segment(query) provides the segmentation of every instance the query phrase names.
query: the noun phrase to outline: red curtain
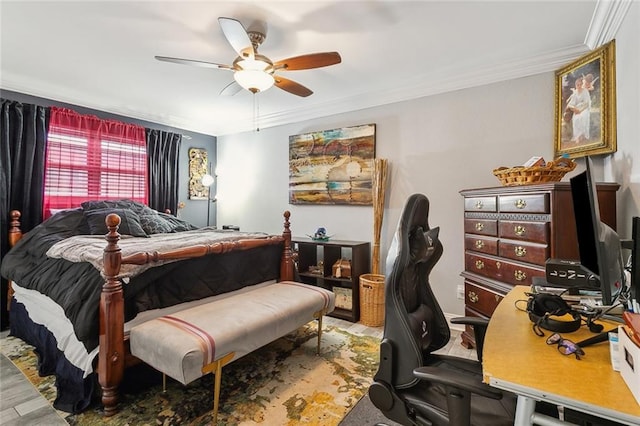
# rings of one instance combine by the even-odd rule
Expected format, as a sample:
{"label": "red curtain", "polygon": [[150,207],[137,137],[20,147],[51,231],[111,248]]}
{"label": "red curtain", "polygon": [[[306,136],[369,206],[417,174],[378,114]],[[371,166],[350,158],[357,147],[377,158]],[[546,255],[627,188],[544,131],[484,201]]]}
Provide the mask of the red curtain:
{"label": "red curtain", "polygon": [[145,130],[142,126],[127,124],[112,120],[103,120],[91,115],[83,115],[69,109],[52,107],[48,135],[45,171],[44,218],[50,217],[52,210],[78,207],[84,201],[90,200],[129,199],[147,204],[148,196],[147,158]]}

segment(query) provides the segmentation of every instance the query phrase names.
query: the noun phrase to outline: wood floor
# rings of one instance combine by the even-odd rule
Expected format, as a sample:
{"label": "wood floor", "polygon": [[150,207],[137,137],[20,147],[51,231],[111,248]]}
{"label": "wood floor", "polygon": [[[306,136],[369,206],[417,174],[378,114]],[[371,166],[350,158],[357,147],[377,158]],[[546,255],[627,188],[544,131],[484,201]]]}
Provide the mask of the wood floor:
{"label": "wood floor", "polygon": [[[48,426],[67,425],[63,418],[48,403],[14,365],[4,355],[0,355],[0,425],[44,425]],[[325,317],[324,324],[340,327],[353,334],[366,335],[381,338],[383,333],[383,327],[369,327],[359,323],[353,323],[330,317]],[[460,332],[452,331],[452,337],[448,345],[444,348],[440,352],[467,358],[476,359],[475,351],[465,349],[461,344]],[[6,337],[7,331],[0,333],[0,338]]]}

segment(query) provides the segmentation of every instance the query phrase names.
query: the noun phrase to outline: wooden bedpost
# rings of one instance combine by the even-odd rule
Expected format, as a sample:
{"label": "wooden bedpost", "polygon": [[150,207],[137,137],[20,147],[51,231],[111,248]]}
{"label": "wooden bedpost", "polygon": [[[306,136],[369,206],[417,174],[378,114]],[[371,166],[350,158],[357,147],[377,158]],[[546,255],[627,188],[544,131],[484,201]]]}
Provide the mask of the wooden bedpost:
{"label": "wooden bedpost", "polygon": [[284,211],[284,228],[283,232],[284,244],[281,262],[280,279],[282,281],[288,280],[290,281],[294,279],[294,264],[292,246],[292,239],[291,235],[289,217],[290,219],[290,211]]}
{"label": "wooden bedpost", "polygon": [[102,288],[100,303],[100,321],[98,374],[99,382],[102,388],[102,402],[104,406],[104,415],[108,417],[113,415],[117,412],[118,394],[118,387],[123,377],[125,356],[124,333],[124,302],[122,285],[118,277],[120,271],[122,255],[118,243],[120,235],[117,231],[120,224],[120,217],[115,214],[109,214],[105,220],[109,232],[106,236],[107,243],[103,257],[106,281]]}
{"label": "wooden bedpost", "polygon": [[9,246],[12,247],[22,238],[22,232],[20,228],[20,222],[21,212],[17,210],[11,210],[9,215],[10,219],[10,224],[9,222],[10,227],[8,232],[9,236]]}
{"label": "wooden bedpost", "polygon": [[[22,232],[20,228],[20,220],[21,215],[20,211],[16,210],[11,210],[9,215],[10,219],[8,234],[10,248],[14,247],[17,243],[23,236]],[[7,311],[10,311],[11,302],[12,298],[14,292],[12,286],[12,281],[8,279],[7,296]]]}

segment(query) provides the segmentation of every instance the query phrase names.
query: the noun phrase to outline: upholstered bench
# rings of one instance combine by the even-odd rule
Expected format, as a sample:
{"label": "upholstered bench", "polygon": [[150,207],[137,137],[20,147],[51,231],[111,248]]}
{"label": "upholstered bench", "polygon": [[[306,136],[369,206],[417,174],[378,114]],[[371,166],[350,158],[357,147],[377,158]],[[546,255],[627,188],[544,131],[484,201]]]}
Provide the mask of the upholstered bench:
{"label": "upholstered bench", "polygon": [[290,281],[284,281],[252,289],[149,321],[130,329],[130,348],[133,355],[163,373],[185,385],[209,372],[215,373],[214,390],[213,425],[217,421],[221,376],[221,370],[223,366],[295,330],[314,319],[318,319],[318,353],[320,349],[322,316],[335,308],[335,297],[333,292],[318,287]]}

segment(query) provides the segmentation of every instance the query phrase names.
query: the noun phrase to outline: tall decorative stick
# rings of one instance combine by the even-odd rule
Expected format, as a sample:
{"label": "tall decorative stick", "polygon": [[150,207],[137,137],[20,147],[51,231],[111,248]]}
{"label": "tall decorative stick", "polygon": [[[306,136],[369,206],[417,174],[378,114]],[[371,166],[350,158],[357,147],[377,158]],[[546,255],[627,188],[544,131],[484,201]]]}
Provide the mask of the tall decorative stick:
{"label": "tall decorative stick", "polygon": [[380,240],[384,211],[385,195],[388,165],[387,159],[378,158],[374,160],[374,169],[372,187],[372,194],[374,213],[374,235],[372,261],[372,274],[380,274]]}

